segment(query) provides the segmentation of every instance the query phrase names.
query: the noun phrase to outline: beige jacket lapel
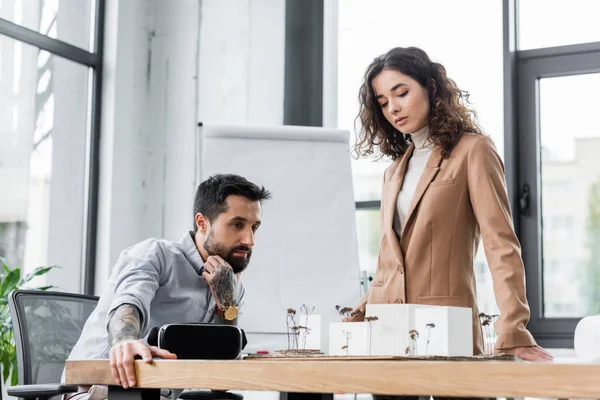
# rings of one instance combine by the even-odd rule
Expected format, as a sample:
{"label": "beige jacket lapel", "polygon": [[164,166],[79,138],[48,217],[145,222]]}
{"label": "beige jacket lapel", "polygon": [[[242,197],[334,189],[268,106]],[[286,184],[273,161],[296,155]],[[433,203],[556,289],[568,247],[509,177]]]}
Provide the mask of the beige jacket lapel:
{"label": "beige jacket lapel", "polygon": [[[404,232],[410,232],[410,227],[413,223],[416,216],[416,210],[423,196],[429,185],[437,174],[440,168],[440,165],[443,159],[442,155],[442,151],[440,147],[436,146],[432,151],[424,170],[417,184],[407,215],[407,220],[404,227]],[[401,239],[401,245],[405,248],[409,238],[408,235],[404,235]]]}
{"label": "beige jacket lapel", "polygon": [[399,192],[402,186],[407,166],[414,149],[414,143],[411,142],[407,150],[400,160],[391,165],[394,170],[390,179],[384,187],[384,191],[382,194],[383,228],[383,232],[399,262],[404,266],[404,257],[397,237],[393,229],[393,222],[396,209],[396,204]]}

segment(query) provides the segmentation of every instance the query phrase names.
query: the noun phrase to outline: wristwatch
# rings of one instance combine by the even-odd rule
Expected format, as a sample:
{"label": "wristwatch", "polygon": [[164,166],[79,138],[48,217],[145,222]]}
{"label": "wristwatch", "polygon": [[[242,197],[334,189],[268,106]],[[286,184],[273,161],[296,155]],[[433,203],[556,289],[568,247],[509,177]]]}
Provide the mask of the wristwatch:
{"label": "wristwatch", "polygon": [[232,321],[237,318],[238,314],[238,310],[237,306],[233,305],[230,305],[232,306],[228,306],[225,310],[223,310],[217,306],[216,307],[216,313],[222,318],[228,321]]}

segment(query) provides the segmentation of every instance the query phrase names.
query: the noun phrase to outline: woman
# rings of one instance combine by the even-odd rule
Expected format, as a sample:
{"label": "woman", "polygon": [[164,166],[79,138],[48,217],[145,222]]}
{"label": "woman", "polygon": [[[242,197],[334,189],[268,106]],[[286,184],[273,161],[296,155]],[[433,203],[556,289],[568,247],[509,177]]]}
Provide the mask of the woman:
{"label": "woman", "polygon": [[472,308],[474,354],[483,354],[483,342],[476,300],[476,286],[472,263],[481,237],[493,279],[496,299],[501,313],[495,325],[498,336],[495,347],[497,352],[510,353],[526,361],[548,361],[553,358],[537,344],[526,328],[530,314],[525,293],[524,268],[518,240],[514,232],[505,181],[503,164],[492,142],[474,121],[475,113],[467,108],[468,96],[449,78],[442,64],[432,62],[423,50],[412,47],[393,49],[373,61],[366,71],[359,95],[360,105],[358,139],[354,149],[356,154],[366,156],[378,151],[394,161],[384,174],[381,208],[382,236],[375,279],[368,292],[355,308],[357,319],[364,315],[367,303],[408,303],[468,307]]}

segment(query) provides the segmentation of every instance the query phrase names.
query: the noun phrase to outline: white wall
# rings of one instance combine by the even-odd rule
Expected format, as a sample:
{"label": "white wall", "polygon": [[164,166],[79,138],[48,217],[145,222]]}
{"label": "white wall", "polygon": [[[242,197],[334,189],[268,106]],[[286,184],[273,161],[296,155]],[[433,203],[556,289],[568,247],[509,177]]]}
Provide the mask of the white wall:
{"label": "white wall", "polygon": [[[285,3],[278,0],[263,0],[227,2],[216,0],[180,0],[176,1],[108,0],[107,9],[102,115],[100,206],[97,257],[96,294],[103,289],[111,269],[123,249],[148,237],[162,237],[175,240],[192,227],[192,207],[195,190],[197,121],[208,121],[266,124],[282,124],[283,118]],[[175,212],[189,208],[189,218]]]}
{"label": "white wall", "polygon": [[[197,58],[197,111],[194,129],[197,121],[226,122],[274,125],[283,123],[285,19],[285,3],[278,0],[265,0],[226,2],[215,0],[202,1],[199,22],[199,36]],[[192,210],[197,168],[196,159],[198,148],[196,132],[189,132],[190,125],[183,130],[169,131],[170,139],[168,143],[165,182],[164,225],[163,236],[170,239],[178,239],[185,231],[193,226]],[[188,63],[187,52],[179,53],[181,61]],[[179,211],[189,209],[189,217]],[[186,31],[180,30],[181,36],[187,36]],[[176,123],[188,123],[179,118]],[[173,83],[173,91],[180,86]]]}
{"label": "white wall", "polygon": [[[162,232],[162,211],[164,180],[163,166],[166,137],[164,110],[166,106],[166,93],[159,80],[151,78],[164,71],[152,71],[152,54],[154,37],[156,8],[153,2],[138,0],[126,1],[108,0],[106,11],[102,114],[98,239],[96,285],[96,292],[100,293],[119,254],[123,249],[147,237],[160,236]],[[191,0],[187,3],[197,3]]]}
{"label": "white wall", "polygon": [[161,232],[162,237],[172,240],[178,240],[185,231],[192,228],[193,217],[190,210],[190,218],[177,218],[176,208],[192,209],[194,192],[195,173],[196,169],[194,164],[196,144],[198,63],[199,41],[200,2],[191,0],[179,3],[158,1],[157,38],[153,52],[152,66],[156,71],[152,78],[153,84],[161,87],[164,96],[157,96],[164,99],[164,105],[157,104],[157,114],[163,113],[163,121],[159,129],[166,134],[164,169],[164,189],[162,207],[163,226]]}
{"label": "white wall", "polygon": [[204,0],[202,4],[200,31],[199,95],[198,114],[201,121],[270,124],[281,124],[283,120],[285,22],[285,1],[277,0],[241,0],[230,2],[215,0]]}
{"label": "white wall", "polygon": [[[46,231],[38,233],[47,237],[47,262],[62,267],[50,273],[47,279],[48,284],[57,286],[61,291],[78,292],[83,289],[82,251],[84,247],[83,226],[85,220],[83,200],[85,196],[86,167],[87,109],[87,96],[88,68],[55,56],[53,71],[54,89],[54,122],[52,130],[52,163],[50,180],[44,185],[49,192],[49,206],[48,221],[31,221],[33,229],[28,234],[46,225]],[[32,265],[45,265],[41,262]],[[33,211],[41,207],[32,207]]]}

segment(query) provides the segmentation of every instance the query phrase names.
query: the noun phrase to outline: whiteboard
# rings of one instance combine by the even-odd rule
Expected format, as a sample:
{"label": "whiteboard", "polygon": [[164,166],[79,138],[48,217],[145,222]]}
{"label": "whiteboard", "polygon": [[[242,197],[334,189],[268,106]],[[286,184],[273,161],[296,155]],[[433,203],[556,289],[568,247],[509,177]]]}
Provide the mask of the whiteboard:
{"label": "whiteboard", "polygon": [[348,131],[314,127],[229,125],[204,123],[199,126],[198,175],[203,180],[216,173],[232,173],[241,175],[252,182],[263,186],[272,193],[272,198],[263,203],[262,225],[258,231],[251,261],[242,276],[246,291],[245,301],[240,318],[240,326],[250,333],[286,333],[286,310],[291,307],[297,310],[304,304],[316,306],[314,313],[322,316],[324,342],[326,342],[328,322],[340,320],[334,305],[354,306],[360,295],[358,253]]}

